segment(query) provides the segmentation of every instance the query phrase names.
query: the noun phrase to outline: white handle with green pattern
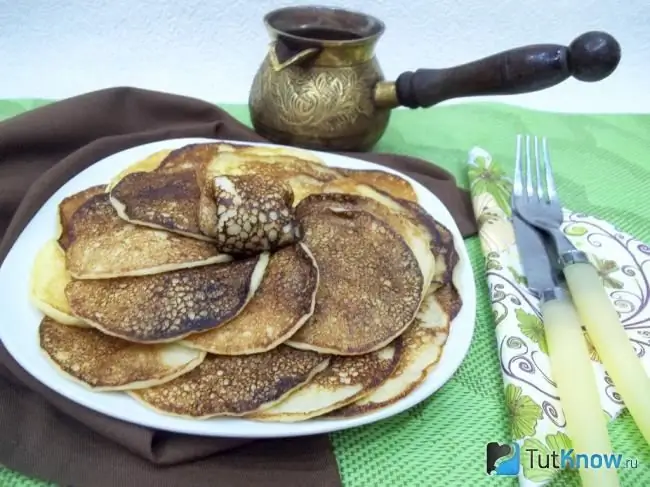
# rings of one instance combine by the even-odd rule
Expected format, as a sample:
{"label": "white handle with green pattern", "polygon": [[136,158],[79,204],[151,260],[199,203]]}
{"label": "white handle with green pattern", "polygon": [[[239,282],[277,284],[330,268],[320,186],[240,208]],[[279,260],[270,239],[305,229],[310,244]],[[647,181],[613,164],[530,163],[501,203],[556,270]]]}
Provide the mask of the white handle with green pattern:
{"label": "white handle with green pattern", "polygon": [[564,274],[578,313],[604,366],[635,422],[648,443],[650,443],[650,378],[643,368],[641,361],[637,356],[627,335],[594,267],[588,263],[576,263],[564,267]]}
{"label": "white handle with green pattern", "polygon": [[[569,298],[559,293],[557,299],[542,302],[541,307],[553,379],[556,383],[562,409],[565,415],[567,432],[572,441],[573,448],[576,453],[608,455],[613,453],[608,433],[606,420],[602,409],[594,372],[578,316]],[[603,468],[599,469],[581,468],[579,471],[583,487],[614,487],[619,486],[618,476],[615,468]]]}

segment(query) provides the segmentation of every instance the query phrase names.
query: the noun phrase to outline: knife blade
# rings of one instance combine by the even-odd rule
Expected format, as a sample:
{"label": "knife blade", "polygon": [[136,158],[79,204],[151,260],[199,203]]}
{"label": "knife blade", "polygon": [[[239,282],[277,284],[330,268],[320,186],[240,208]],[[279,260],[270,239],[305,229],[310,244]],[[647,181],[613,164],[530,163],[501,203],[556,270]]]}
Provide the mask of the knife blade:
{"label": "knife blade", "polygon": [[[552,376],[556,384],[566,422],[566,429],[576,453],[608,455],[613,452],[607,429],[607,425],[601,405],[594,371],[578,315],[568,294],[561,285],[557,261],[551,257],[547,243],[540,232],[522,220],[516,213],[512,217],[516,243],[524,274],[531,292],[539,298]],[[612,487],[620,485],[616,468],[604,468],[598,469],[581,468],[579,472],[584,487]]]}

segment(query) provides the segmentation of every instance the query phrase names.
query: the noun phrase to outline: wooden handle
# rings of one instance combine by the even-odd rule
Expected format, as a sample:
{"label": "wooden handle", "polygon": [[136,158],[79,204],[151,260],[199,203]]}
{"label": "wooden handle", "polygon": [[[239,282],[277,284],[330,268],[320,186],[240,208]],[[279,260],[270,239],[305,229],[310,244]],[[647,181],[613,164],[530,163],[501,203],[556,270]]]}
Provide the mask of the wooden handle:
{"label": "wooden handle", "polygon": [[603,364],[636,424],[646,440],[650,445],[650,378],[644,369],[604,288],[595,268],[587,263],[575,263],[564,268],[564,274],[578,313]]}
{"label": "wooden handle", "polygon": [[[598,454],[607,455],[612,454],[612,447],[609,439],[606,420],[602,409],[594,372],[577,313],[568,297],[543,303],[541,307],[543,317],[551,367],[552,376],[557,385],[560,401],[566,420],[566,428],[576,454]],[[616,468],[603,468],[599,469],[583,468],[579,470],[583,487],[614,487],[619,485]]]}
{"label": "wooden handle", "polygon": [[460,66],[444,69],[422,69],[401,74],[395,82],[397,97],[401,105],[411,108],[429,107],[448,99],[470,96],[518,94],[542,90],[558,84],[571,76],[581,81],[591,82],[603,80],[614,71],[620,62],[621,52],[619,43],[609,34],[602,32],[588,32],[575,39],[569,47],[552,44],[531,45],[503,52]]}

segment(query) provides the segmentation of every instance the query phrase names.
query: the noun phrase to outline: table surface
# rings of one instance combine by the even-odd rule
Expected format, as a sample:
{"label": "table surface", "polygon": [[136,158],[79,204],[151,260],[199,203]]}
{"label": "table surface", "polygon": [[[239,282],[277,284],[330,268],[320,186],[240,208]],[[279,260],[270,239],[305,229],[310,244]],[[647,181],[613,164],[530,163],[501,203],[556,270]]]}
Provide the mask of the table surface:
{"label": "table surface", "polygon": [[[505,105],[476,103],[463,105],[442,106],[429,110],[396,110],[387,131],[375,150],[417,156],[440,165],[453,173],[461,187],[467,187],[466,161],[468,151],[476,145],[486,149],[508,169],[512,169],[516,134],[524,133],[548,136],[558,188],[566,207],[606,219],[638,238],[650,243],[650,216],[646,193],[650,180],[650,115],[578,115],[537,112]],[[363,487],[385,485],[397,487],[466,486],[516,486],[516,479],[492,479],[485,474],[485,444],[491,441],[508,442],[510,426],[505,406],[491,311],[483,271],[483,260],[477,236],[466,240],[475,274],[478,295],[476,331],[469,354],[452,380],[420,406],[380,423],[331,435],[344,487]],[[621,486],[650,485],[650,447],[645,443],[628,414],[624,414],[609,425],[614,451],[638,459],[638,468],[620,471]],[[46,100],[0,100],[0,119],[43,105]],[[51,486],[0,467],[0,484],[4,487]],[[567,487],[580,486],[576,472],[561,472],[549,487]],[[245,106],[224,106],[233,116],[248,124],[248,113]]]}

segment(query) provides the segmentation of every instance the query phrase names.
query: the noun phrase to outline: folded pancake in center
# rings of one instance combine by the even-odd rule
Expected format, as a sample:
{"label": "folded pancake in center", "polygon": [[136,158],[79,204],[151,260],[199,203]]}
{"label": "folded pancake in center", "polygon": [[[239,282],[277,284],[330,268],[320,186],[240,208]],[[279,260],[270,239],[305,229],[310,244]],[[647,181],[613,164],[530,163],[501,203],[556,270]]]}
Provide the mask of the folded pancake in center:
{"label": "folded pancake in center", "polygon": [[322,184],[340,177],[338,172],[324,165],[291,155],[271,154],[252,148],[236,148],[231,151],[224,150],[197,170],[197,180],[200,188],[199,225],[202,233],[215,239],[219,248],[226,252],[241,253],[276,249],[296,242],[300,236],[294,213],[296,200],[313,191],[319,191]]}
{"label": "folded pancake in center", "polygon": [[297,207],[304,236],[303,241],[311,251],[319,270],[319,282],[314,313],[308,322],[286,343],[294,347],[339,355],[360,355],[380,349],[400,335],[414,319],[426,288],[426,283],[418,259],[403,237],[384,221],[368,211],[343,209],[335,205],[320,207],[313,194]]}
{"label": "folded pancake in center", "polygon": [[242,312],[223,326],[207,332],[189,336],[182,342],[186,345],[215,354],[226,355],[238,355],[260,353],[273,349],[293,335],[312,315],[315,303],[315,296],[318,285],[318,270],[311,252],[303,243],[294,246],[284,247],[270,256],[268,265],[263,279],[255,294]]}
{"label": "folded pancake in center", "polygon": [[152,275],[98,280],[74,280],[66,286],[65,292],[72,313],[90,325],[107,334],[134,342],[151,343],[175,341],[194,333],[210,330],[222,325],[239,314],[250,300],[261,283],[268,261],[268,254],[264,253],[247,259]]}
{"label": "folded pancake in center", "polygon": [[331,358],[329,367],[318,374],[306,385],[272,407],[250,415],[254,419],[265,421],[278,421],[291,422],[302,421],[323,415],[331,411],[345,406],[371,393],[387,380],[399,362],[402,351],[402,341],[399,337],[381,350],[358,356],[335,356]]}
{"label": "folded pancake in center", "polygon": [[200,221],[202,185],[208,181],[203,203],[214,213],[216,209],[212,193],[211,180],[218,176],[262,175],[290,185],[296,198],[301,193],[315,192],[323,181],[328,181],[339,176],[338,172],[329,168],[318,158],[306,151],[283,147],[266,147],[228,144],[215,142],[193,144],[165,153],[158,153],[126,170],[110,184],[110,198],[120,217],[133,223],[165,230],[203,240],[215,240],[217,236],[202,228]]}
{"label": "folded pancake in center", "polygon": [[252,355],[230,356],[208,355],[201,365],[184,375],[160,386],[129,392],[132,396],[160,413],[195,419],[201,419],[219,416],[242,416],[270,407],[311,380],[315,375],[326,368],[330,358],[313,352],[297,350],[282,345],[266,353]]}
{"label": "folded pancake in center", "polygon": [[197,367],[205,359],[205,353],[175,344],[143,345],[130,342],[106,335],[95,329],[66,326],[46,317],[42,321],[39,328],[39,342],[41,349],[58,370],[71,379],[97,391],[113,391],[146,388],[161,384],[174,379]]}
{"label": "folded pancake in center", "polygon": [[109,201],[109,194],[103,193],[91,197],[75,211],[66,227],[66,262],[68,271],[75,279],[98,279],[151,274],[229,261],[231,257],[218,251],[213,244],[159,230],[131,224],[120,218]]}

